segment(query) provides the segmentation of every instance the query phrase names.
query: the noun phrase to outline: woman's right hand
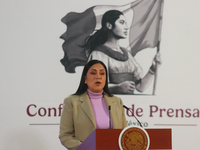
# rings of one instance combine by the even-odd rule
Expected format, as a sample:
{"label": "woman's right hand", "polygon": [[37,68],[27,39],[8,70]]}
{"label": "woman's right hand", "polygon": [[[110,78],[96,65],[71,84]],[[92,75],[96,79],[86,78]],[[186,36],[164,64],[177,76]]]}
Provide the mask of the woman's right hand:
{"label": "woman's right hand", "polygon": [[118,85],[119,89],[119,93],[124,94],[133,94],[135,90],[135,83],[132,81],[125,81],[119,84]]}

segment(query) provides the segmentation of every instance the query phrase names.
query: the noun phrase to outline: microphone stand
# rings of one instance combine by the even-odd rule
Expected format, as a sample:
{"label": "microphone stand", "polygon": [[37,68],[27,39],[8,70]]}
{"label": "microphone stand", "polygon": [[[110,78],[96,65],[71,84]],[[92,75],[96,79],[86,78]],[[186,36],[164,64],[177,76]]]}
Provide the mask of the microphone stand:
{"label": "microphone stand", "polygon": [[111,129],[111,115],[110,110],[111,112],[111,106],[110,105],[108,106],[109,112],[109,129]]}
{"label": "microphone stand", "polygon": [[140,126],[140,127],[144,128],[143,127],[141,123],[134,114],[127,106],[123,105],[123,107],[127,110],[132,113],[132,114],[139,124]]}

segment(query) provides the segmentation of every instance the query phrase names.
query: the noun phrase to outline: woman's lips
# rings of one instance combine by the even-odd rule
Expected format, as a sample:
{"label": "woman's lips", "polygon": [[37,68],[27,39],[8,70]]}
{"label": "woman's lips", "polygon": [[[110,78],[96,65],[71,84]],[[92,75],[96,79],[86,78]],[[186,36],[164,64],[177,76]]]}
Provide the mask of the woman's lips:
{"label": "woman's lips", "polygon": [[97,85],[100,85],[102,83],[98,81],[94,83]]}

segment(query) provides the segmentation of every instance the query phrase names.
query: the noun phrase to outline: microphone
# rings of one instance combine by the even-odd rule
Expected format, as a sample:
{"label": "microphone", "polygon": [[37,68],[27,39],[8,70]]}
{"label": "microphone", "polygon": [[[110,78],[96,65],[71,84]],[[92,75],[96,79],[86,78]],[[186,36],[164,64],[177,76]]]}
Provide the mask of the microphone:
{"label": "microphone", "polygon": [[108,108],[109,112],[109,129],[111,129],[111,115],[110,110],[111,112],[111,106],[109,104]]}
{"label": "microphone", "polygon": [[128,106],[123,105],[123,106],[126,110],[130,111],[139,124],[140,126],[141,128],[142,126],[142,124],[141,123],[134,114],[130,109],[131,108],[126,107]]}

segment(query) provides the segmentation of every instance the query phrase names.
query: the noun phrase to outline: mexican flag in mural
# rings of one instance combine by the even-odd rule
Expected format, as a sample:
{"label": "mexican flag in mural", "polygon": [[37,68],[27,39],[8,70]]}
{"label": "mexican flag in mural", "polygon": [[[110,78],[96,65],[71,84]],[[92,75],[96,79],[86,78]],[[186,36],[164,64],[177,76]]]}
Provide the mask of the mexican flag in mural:
{"label": "mexican flag in mural", "polygon": [[61,62],[64,66],[66,71],[70,73],[74,73],[77,66],[84,66],[88,59],[84,48],[83,48],[89,36],[93,34],[97,30],[101,28],[101,22],[102,16],[106,11],[114,9],[122,11],[125,17],[126,17],[129,24],[129,35],[127,47],[132,55],[135,56],[137,52],[146,48],[153,48],[159,45],[160,39],[162,19],[163,0],[137,0],[125,5],[100,5],[91,7],[81,13],[73,12],[68,13],[67,15],[62,18],[62,22],[67,25],[67,30],[61,37],[64,41],[63,46],[64,56],[61,60]]}

